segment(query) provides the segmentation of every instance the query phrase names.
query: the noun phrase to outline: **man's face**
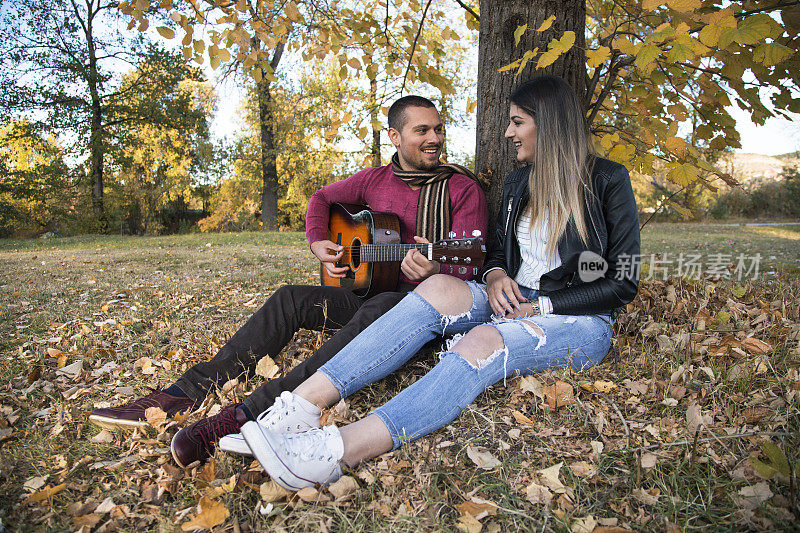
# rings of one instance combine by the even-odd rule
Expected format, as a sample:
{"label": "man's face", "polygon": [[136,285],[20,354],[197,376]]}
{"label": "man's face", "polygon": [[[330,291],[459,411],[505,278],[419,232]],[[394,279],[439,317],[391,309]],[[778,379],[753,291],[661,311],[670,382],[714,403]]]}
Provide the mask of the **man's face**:
{"label": "man's face", "polygon": [[400,131],[390,127],[388,134],[390,139],[397,149],[401,167],[405,170],[431,170],[439,166],[442,147],[444,142],[443,127],[438,111],[434,108],[418,107],[409,107],[404,110],[405,122]]}

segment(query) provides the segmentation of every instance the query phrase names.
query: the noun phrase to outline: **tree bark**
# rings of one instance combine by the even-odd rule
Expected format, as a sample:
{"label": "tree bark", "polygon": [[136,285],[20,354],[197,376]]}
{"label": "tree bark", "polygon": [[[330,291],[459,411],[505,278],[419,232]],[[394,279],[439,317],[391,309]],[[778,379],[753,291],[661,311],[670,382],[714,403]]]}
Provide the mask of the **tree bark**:
{"label": "tree bark", "polygon": [[377,84],[377,79],[373,77],[370,81],[369,102],[372,134],[371,157],[371,165],[374,167],[382,166],[382,160],[380,142],[380,128],[377,128],[378,120]]}
{"label": "tree bark", "polygon": [[[560,76],[573,86],[580,97],[584,98],[586,83],[585,48],[585,0],[543,0],[535,2],[520,2],[516,0],[480,0],[479,53],[478,65],[477,106],[476,172],[480,180],[488,184],[487,200],[492,224],[497,215],[504,181],[509,172],[518,167],[514,151],[503,135],[508,123],[509,95],[518,84],[540,74],[554,74]],[[575,32],[576,39],[573,47],[550,66],[535,70],[538,54],[515,78],[516,70],[497,72],[500,68],[523,56],[525,51],[538,47],[541,54],[553,38],[559,38],[568,30]],[[551,15],[558,17],[549,29],[541,32],[534,31]],[[524,23],[528,26],[518,45],[514,44],[514,31]]]}
{"label": "tree bark", "polygon": [[[105,230],[104,209],[104,182],[103,178],[104,156],[104,146],[102,117],[103,111],[101,100],[99,94],[99,76],[93,30],[93,18],[96,13],[94,3],[87,1],[87,11],[84,29],[89,56],[87,81],[89,87],[91,104],[90,141],[89,145],[90,157],[91,197],[93,210],[101,229]],[[80,13],[75,9],[76,16],[80,19]]]}
{"label": "tree bark", "polygon": [[[262,74],[261,81],[257,82],[257,86],[260,132],[262,188],[262,205],[261,218],[263,231],[274,231],[278,229],[278,215],[277,198],[278,194],[277,153],[275,147],[275,122],[271,105],[270,80]],[[284,49],[284,43],[279,43],[275,49],[270,64],[274,73],[279,63]]]}

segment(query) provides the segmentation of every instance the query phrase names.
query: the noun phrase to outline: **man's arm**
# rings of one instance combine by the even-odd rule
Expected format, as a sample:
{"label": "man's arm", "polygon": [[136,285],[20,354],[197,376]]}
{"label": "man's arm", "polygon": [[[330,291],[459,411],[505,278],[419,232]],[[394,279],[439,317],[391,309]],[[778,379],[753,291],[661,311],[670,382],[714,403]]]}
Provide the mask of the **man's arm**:
{"label": "man's arm", "polygon": [[306,215],[306,235],[312,252],[324,266],[331,277],[343,278],[349,267],[338,267],[334,264],[342,258],[343,247],[327,239],[328,234],[329,214],[331,204],[336,202],[358,204],[365,203],[364,196],[364,189],[363,171],[353,175],[346,179],[323,187],[311,195]]}

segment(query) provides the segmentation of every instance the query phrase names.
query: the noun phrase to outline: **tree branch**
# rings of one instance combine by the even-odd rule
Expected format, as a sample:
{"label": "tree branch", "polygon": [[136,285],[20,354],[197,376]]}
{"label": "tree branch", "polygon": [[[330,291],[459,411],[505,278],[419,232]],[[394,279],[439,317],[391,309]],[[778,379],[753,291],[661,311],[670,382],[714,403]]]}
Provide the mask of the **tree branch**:
{"label": "tree branch", "polygon": [[456,2],[479,22],[480,18],[478,14],[472,9],[463,2],[460,0],[456,0]]}
{"label": "tree branch", "polygon": [[416,35],[412,44],[411,52],[406,70],[403,78],[403,82],[400,91],[401,95],[406,85],[408,74],[412,65],[413,58],[418,40],[421,34],[427,12],[433,0],[428,0],[428,1],[423,11],[422,15]]}

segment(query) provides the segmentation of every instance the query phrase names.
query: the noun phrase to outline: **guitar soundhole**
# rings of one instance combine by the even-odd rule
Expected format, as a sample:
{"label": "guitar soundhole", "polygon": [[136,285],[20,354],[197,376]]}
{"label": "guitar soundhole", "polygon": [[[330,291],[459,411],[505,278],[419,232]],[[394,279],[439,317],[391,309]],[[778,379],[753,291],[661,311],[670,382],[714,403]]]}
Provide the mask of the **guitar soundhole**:
{"label": "guitar soundhole", "polygon": [[360,240],[357,239],[352,242],[351,249],[351,265],[353,272],[359,268],[361,262],[360,255],[360,250],[361,244]]}

